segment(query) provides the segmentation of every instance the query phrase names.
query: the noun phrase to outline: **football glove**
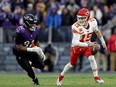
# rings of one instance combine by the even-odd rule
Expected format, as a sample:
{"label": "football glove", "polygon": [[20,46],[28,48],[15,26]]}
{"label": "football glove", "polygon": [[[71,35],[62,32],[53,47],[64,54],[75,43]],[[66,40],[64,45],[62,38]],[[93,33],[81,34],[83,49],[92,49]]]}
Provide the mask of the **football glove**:
{"label": "football glove", "polygon": [[34,48],[27,48],[27,51],[31,52],[35,52],[41,57],[43,61],[47,58],[46,57],[43,52],[41,48],[36,46],[32,47]]}
{"label": "football glove", "polygon": [[38,52],[38,50],[41,50],[39,48],[35,47],[31,48],[27,48],[27,51],[30,52]]}

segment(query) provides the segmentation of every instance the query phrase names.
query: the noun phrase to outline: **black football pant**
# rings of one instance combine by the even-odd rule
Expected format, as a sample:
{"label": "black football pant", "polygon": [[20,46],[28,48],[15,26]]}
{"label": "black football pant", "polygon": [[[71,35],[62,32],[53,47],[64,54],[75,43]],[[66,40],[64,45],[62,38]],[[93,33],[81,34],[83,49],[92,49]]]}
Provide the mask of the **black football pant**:
{"label": "black football pant", "polygon": [[[16,58],[19,64],[19,65],[29,74],[27,75],[33,79],[35,78],[35,76],[34,72],[32,68],[32,66],[36,68],[38,68],[42,70],[44,69],[44,64],[42,60],[39,55],[35,52],[27,52],[23,54],[24,55],[18,56],[20,55],[16,56]],[[31,61],[31,65],[30,63]]]}

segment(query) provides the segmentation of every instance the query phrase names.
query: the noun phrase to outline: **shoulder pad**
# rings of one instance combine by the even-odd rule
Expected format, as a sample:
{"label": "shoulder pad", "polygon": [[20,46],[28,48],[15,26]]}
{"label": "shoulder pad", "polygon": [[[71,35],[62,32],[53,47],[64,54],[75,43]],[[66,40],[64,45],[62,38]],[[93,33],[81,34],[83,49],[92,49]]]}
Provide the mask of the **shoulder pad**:
{"label": "shoulder pad", "polygon": [[19,26],[16,30],[17,33],[21,33],[20,32],[25,29],[24,26]]}

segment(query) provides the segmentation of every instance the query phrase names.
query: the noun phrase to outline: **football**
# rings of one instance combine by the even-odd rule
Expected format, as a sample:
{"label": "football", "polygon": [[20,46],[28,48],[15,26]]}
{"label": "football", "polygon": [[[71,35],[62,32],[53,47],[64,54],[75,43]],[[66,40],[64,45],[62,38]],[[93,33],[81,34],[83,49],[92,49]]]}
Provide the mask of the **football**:
{"label": "football", "polygon": [[100,49],[100,45],[98,44],[93,45],[95,46],[90,47],[92,55],[95,55]]}

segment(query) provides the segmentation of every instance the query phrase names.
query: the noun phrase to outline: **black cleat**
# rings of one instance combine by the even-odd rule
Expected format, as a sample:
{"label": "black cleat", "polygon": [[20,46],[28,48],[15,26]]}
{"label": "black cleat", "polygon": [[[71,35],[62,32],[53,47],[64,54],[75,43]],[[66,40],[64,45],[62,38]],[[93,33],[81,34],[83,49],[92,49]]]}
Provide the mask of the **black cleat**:
{"label": "black cleat", "polygon": [[37,77],[34,79],[33,80],[33,84],[36,85],[40,85]]}

